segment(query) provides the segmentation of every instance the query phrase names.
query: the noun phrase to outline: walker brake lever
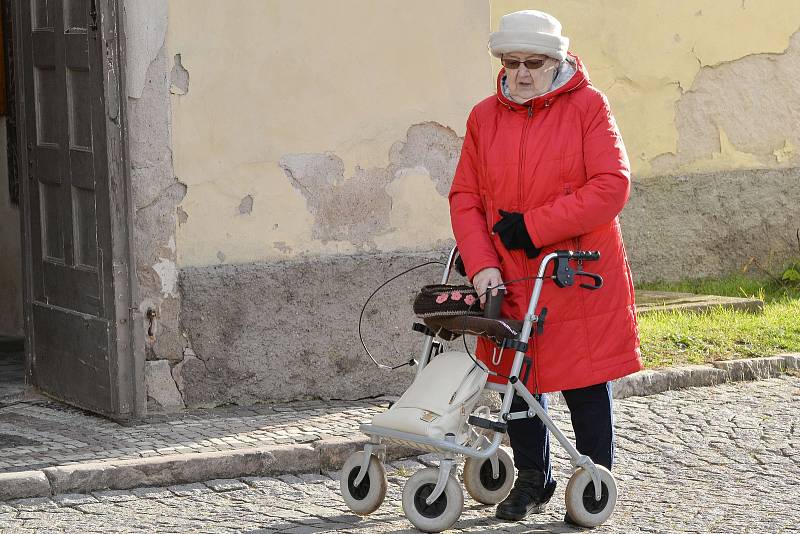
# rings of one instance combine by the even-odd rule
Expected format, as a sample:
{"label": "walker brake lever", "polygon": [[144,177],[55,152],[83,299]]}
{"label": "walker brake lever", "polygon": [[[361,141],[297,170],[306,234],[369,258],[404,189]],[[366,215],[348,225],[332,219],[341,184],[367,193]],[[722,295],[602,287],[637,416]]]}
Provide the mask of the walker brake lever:
{"label": "walker brake lever", "polygon": [[591,290],[596,290],[601,288],[603,284],[603,279],[600,275],[592,273],[588,273],[583,271],[574,272],[575,276],[584,276],[588,277],[592,279],[595,285],[591,285],[584,283],[579,284],[579,288],[580,287]]}
{"label": "walker brake lever", "polygon": [[553,279],[556,285],[561,288],[567,287],[573,285],[575,272],[571,267],[567,258],[565,257],[557,257],[554,262],[554,272]]}

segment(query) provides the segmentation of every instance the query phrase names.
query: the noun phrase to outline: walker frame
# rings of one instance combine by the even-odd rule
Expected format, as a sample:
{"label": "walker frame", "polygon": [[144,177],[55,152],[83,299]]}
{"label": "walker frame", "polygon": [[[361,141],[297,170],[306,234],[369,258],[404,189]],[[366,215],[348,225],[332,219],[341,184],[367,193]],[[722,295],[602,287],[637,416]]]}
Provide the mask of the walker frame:
{"label": "walker frame", "polygon": [[[503,398],[500,411],[492,414],[505,423],[512,420],[538,417],[567,452],[574,468],[573,477],[581,467],[587,471],[594,486],[594,497],[597,502],[601,500],[603,482],[608,481],[609,472],[603,477],[600,470],[588,456],[580,454],[518,377],[527,353],[518,347],[526,347],[535,326],[541,320],[536,311],[544,281],[555,276],[545,277],[547,267],[554,261],[567,262],[571,260],[588,261],[599,259],[599,252],[558,250],[548,254],[541,261],[521,330],[510,374],[511,379],[502,384],[487,382],[484,389],[502,393]],[[502,442],[504,431],[488,430],[494,434],[491,441],[484,435],[477,432],[474,426],[470,425],[468,445],[456,443],[453,434],[448,434],[445,439],[437,439],[365,423],[360,425],[360,430],[370,438],[369,443],[365,445],[359,471],[353,483],[357,488],[366,476],[371,458],[385,459],[385,443],[395,443],[441,454],[436,485],[425,501],[428,506],[435,502],[445,490],[448,480],[456,467],[456,455],[481,460],[490,460],[494,479],[499,477],[498,450]],[[417,366],[415,378],[423,371],[433,355],[435,334],[428,333],[419,357],[415,362]],[[458,251],[456,246],[451,251],[440,283],[448,283]],[[528,411],[511,412],[512,397],[515,393],[527,402]],[[580,271],[574,274],[589,276],[600,283],[592,289],[596,289],[603,282],[598,276]],[[573,285],[571,277],[566,285]],[[597,526],[592,523],[584,526]],[[616,488],[613,496],[616,500]]]}

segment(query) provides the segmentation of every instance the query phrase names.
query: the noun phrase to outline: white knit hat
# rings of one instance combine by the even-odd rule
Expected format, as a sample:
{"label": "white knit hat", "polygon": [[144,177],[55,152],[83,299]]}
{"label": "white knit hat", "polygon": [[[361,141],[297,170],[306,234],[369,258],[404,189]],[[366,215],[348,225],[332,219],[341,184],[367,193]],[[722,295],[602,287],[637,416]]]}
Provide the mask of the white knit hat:
{"label": "white knit hat", "polygon": [[491,54],[496,57],[513,52],[525,52],[545,55],[564,61],[569,45],[569,39],[561,35],[562,25],[555,17],[544,12],[533,10],[525,10],[506,14],[501,18],[499,30],[490,34],[489,41],[489,46]]}

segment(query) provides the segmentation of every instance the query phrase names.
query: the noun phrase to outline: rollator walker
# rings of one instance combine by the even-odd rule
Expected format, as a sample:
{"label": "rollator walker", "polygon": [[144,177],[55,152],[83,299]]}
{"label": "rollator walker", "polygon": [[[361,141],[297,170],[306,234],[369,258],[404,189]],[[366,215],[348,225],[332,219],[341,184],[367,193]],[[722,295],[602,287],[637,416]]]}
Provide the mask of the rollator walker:
{"label": "rollator walker", "polygon": [[[497,504],[507,496],[514,483],[514,464],[509,454],[499,447],[510,420],[538,417],[569,454],[574,470],[565,489],[566,510],[575,523],[588,527],[600,525],[612,515],[617,497],[617,487],[611,472],[579,452],[554,423],[520,377],[524,362],[529,372],[533,363],[526,355],[531,334],[541,334],[547,310],[536,311],[543,283],[551,279],[561,288],[572,286],[577,275],[592,279],[594,284],[580,284],[584,289],[599,289],[602,284],[601,276],[582,271],[583,261],[599,260],[599,252],[558,250],[545,256],[541,261],[524,321],[463,315],[423,319],[425,324],[415,323],[414,330],[424,334],[425,342],[418,360],[414,382],[389,410],[374,417],[370,424],[360,424],[360,430],[371,438],[363,451],[352,454],[342,467],[340,484],[343,500],[354,513],[364,515],[374,512],[383,502],[387,489],[387,478],[384,466],[386,442],[440,454],[438,467],[423,468],[409,478],[403,487],[402,504],[405,515],[415,527],[426,532],[439,532],[452,526],[462,513],[465,498],[457,477],[457,457],[465,456],[462,478],[467,491],[479,504]],[[502,349],[516,349],[510,373],[503,383],[487,382],[488,369],[466,352],[444,351],[442,343],[436,339],[452,340],[459,335],[476,335],[490,338]],[[473,410],[483,389],[503,394],[500,412],[492,412],[486,405]],[[447,284],[459,251],[453,247],[443,274],[442,284]],[[510,412],[513,393],[526,400],[528,411]],[[572,269],[570,261],[578,262],[579,271]],[[554,266],[551,275],[545,275],[551,262]]]}

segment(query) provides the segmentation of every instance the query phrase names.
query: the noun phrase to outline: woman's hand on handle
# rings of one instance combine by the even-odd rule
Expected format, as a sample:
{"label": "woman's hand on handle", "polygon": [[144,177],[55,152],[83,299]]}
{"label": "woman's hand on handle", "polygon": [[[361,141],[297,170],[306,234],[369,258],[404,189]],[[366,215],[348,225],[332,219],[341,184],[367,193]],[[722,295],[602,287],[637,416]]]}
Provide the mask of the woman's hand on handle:
{"label": "woman's hand on handle", "polygon": [[[498,288],[496,287],[502,286],[503,282],[500,270],[494,267],[489,267],[478,272],[473,278],[472,283],[477,292],[480,297],[481,308],[484,308],[486,297],[485,293],[489,287]],[[497,296],[497,291],[495,288],[492,292],[492,296]]]}

